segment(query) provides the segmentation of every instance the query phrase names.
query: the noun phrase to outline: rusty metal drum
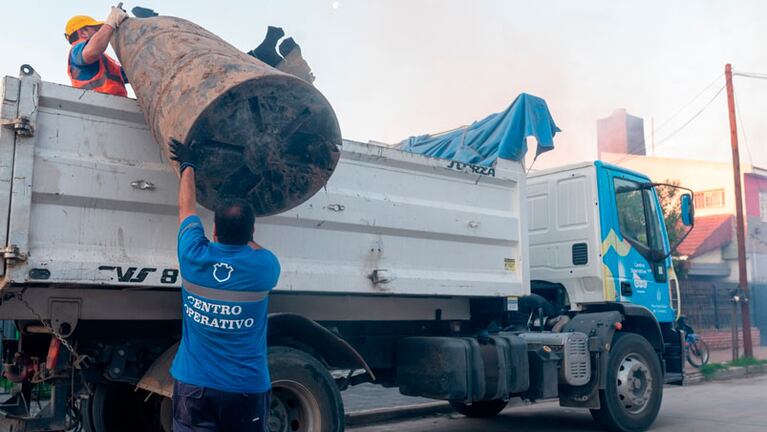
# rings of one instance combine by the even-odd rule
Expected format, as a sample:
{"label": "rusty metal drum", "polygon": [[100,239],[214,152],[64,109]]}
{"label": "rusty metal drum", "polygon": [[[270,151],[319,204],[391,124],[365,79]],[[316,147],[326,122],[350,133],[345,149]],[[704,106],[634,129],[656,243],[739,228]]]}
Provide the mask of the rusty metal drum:
{"label": "rusty metal drum", "polygon": [[317,89],[299,78],[279,71],[244,53],[198,25],[176,17],[163,16],[150,18],[131,18],[122,23],[112,40],[115,51],[133,88],[154,137],[168,157],[168,143],[171,138],[192,144],[198,161],[196,177],[198,203],[212,210],[222,201],[235,198],[248,200],[258,216],[271,215],[291,209],[308,199],[324,186],[334,170],[340,154],[341,136],[337,119],[331,105]]}

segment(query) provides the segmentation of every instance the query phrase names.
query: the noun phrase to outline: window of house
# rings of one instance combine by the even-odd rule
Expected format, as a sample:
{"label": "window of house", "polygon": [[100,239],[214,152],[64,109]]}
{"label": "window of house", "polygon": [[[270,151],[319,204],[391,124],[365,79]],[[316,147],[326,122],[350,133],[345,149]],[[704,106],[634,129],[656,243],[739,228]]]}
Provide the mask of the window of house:
{"label": "window of house", "polygon": [[759,201],[760,217],[762,222],[767,222],[767,192],[761,192],[760,190],[759,197]]}
{"label": "window of house", "polygon": [[724,189],[718,189],[714,190],[702,191],[694,193],[694,202],[695,208],[699,209],[714,208],[720,208],[724,207],[725,203],[724,194]]}

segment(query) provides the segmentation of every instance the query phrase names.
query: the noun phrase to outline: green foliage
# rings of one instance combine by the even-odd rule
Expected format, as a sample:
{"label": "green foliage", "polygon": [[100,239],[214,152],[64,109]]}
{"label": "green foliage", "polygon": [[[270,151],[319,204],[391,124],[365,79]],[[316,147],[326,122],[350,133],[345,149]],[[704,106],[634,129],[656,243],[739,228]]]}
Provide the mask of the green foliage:
{"label": "green foliage", "polygon": [[700,369],[701,374],[707,379],[712,379],[717,372],[717,371],[726,369],[730,367],[743,367],[761,365],[767,365],[767,360],[758,359],[751,357],[742,357],[737,360],[723,363],[710,363],[703,366]]}
{"label": "green foliage", "polygon": [[728,365],[724,363],[711,363],[704,365],[699,369],[702,375],[707,379],[712,379],[716,373],[716,372],[720,370],[727,369]]}
{"label": "green foliage", "polygon": [[767,364],[767,360],[763,360],[750,357],[742,357],[734,361],[727,363],[731,366],[742,367]]}

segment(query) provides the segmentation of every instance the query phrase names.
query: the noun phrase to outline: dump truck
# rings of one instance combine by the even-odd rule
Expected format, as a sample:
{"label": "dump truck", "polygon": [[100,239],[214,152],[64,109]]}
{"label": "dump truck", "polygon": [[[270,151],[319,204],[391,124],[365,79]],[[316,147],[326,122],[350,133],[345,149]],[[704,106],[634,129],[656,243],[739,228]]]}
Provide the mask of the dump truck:
{"label": "dump truck", "polygon": [[[596,161],[526,174],[523,162],[499,159],[491,169],[405,152],[383,146],[345,140],[328,183],[296,207],[257,219],[255,239],[278,255],[284,271],[269,299],[268,348],[272,384],[271,431],[337,432],[345,429],[341,391],[364,382],[398,388],[402,394],[449,401],[458,412],[475,418],[497,415],[511,399],[558,400],[561,406],[588,409],[608,431],[637,431],[649,428],[659,413],[664,383],[683,382],[683,335],[675,327],[677,281],[670,256],[672,249],[655,186],[645,175]],[[0,407],[0,431],[56,431],[82,427],[87,431],[170,431],[172,381],[168,369],[181,334],[182,301],[177,256],[177,173],[154,138],[137,101],[43,81],[27,64],[18,77],[4,76],[0,90],[0,243],[2,247],[0,320],[13,320],[20,337],[3,340],[4,377],[14,383],[13,393]],[[685,224],[692,224],[691,196],[684,192],[679,204]],[[210,234],[213,213],[202,206],[198,210]]]}

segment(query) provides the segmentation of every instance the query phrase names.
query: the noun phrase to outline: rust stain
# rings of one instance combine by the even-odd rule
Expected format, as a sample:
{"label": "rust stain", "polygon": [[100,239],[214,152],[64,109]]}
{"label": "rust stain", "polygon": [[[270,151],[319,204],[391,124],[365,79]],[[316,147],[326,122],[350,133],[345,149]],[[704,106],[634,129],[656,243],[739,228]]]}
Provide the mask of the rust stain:
{"label": "rust stain", "polygon": [[264,216],[286,211],[304,202],[324,186],[334,171],[340,154],[341,136],[337,118],[330,104],[316,88],[297,77],[281,72],[240,51],[198,25],[179,18],[165,16],[125,21],[113,38],[113,46],[133,87],[150,129],[168,158],[167,142],[172,138],[193,143],[199,161],[197,173],[198,202],[212,210],[221,200],[235,198],[246,199],[252,204],[257,215]]}

